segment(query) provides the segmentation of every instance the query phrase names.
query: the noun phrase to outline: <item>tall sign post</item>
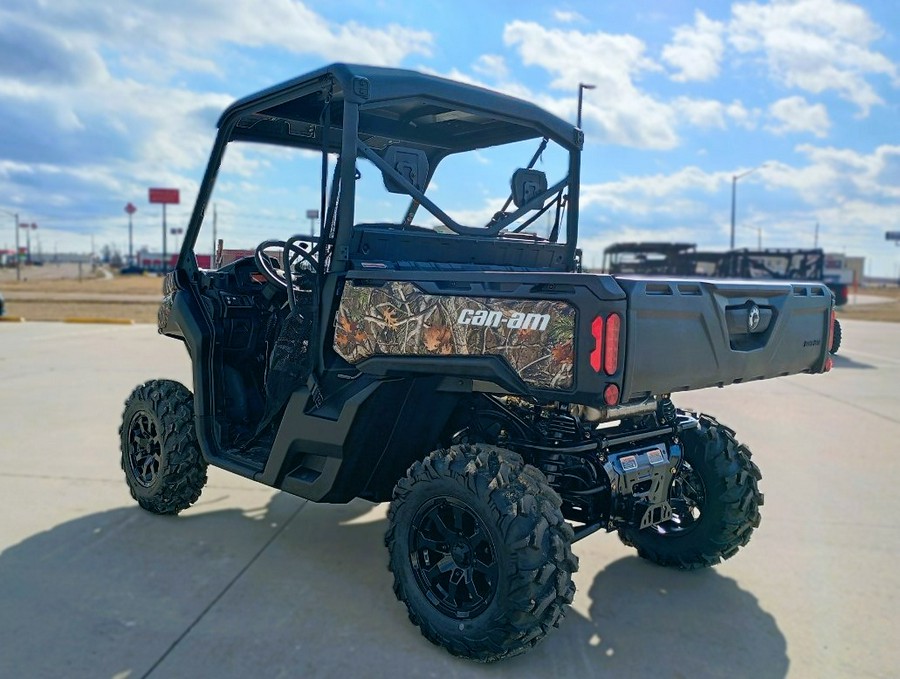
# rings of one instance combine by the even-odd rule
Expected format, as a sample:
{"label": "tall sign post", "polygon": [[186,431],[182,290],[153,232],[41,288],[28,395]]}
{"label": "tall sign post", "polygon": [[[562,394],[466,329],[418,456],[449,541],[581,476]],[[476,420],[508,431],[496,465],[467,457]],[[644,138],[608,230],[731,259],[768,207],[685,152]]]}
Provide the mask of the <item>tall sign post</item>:
{"label": "tall sign post", "polygon": [[315,224],[318,219],[320,214],[318,209],[308,209],[306,212],[306,218],[310,220],[310,236],[313,237],[315,236]]}
{"label": "tall sign post", "polygon": [[128,215],[129,223],[128,221],[129,236],[128,265],[130,266],[134,264],[133,257],[133,242],[132,219],[133,214],[138,210],[130,201],[124,209]]}
{"label": "tall sign post", "polygon": [[165,272],[168,266],[167,249],[167,242],[166,238],[167,234],[166,219],[166,205],[171,204],[180,204],[180,199],[179,190],[168,188],[149,188],[149,202],[152,204],[162,204],[162,234],[163,238],[162,243],[163,248],[162,255],[162,271]]}
{"label": "tall sign post", "polygon": [[896,245],[900,246],[900,231],[888,231],[885,235],[886,240],[894,241]]}

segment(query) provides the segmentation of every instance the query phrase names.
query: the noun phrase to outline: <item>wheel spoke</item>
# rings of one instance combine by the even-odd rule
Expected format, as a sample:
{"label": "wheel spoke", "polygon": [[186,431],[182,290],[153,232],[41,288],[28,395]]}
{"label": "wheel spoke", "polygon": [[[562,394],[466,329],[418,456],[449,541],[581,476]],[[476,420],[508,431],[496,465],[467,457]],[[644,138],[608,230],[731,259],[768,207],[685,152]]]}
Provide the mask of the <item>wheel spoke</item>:
{"label": "wheel spoke", "polygon": [[463,509],[456,505],[452,505],[453,525],[456,533],[461,535],[463,530]]}
{"label": "wheel spoke", "polygon": [[448,554],[448,550],[446,542],[433,539],[420,534],[417,539],[417,544],[418,550],[427,549],[444,555]]}
{"label": "wheel spoke", "polygon": [[454,560],[449,556],[445,556],[427,571],[426,575],[430,581],[434,582],[440,575],[455,568]]}

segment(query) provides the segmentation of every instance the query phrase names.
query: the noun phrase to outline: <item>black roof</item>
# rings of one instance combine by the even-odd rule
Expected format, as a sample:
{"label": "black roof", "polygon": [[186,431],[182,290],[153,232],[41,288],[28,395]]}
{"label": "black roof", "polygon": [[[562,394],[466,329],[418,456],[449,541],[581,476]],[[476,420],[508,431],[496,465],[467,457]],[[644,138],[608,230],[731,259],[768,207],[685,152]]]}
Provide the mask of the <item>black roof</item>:
{"label": "black roof", "polygon": [[[432,147],[451,152],[542,136],[546,136],[569,148],[580,148],[583,136],[573,125],[529,102],[480,87],[410,70],[335,63],[240,99],[225,110],[219,121],[219,127],[237,121],[237,134],[232,137],[256,138],[250,129],[267,116],[296,124],[284,140],[299,146],[317,147],[315,126],[319,123],[327,92],[331,93],[332,108],[330,118],[332,129],[341,128],[341,112],[344,101],[360,104],[360,133],[373,136],[397,134],[424,148]],[[259,138],[282,142],[270,132],[265,133],[261,125]]]}
{"label": "black roof", "polygon": [[639,253],[676,253],[697,248],[695,243],[648,242],[621,242],[612,244],[603,251],[607,253],[632,252]]}

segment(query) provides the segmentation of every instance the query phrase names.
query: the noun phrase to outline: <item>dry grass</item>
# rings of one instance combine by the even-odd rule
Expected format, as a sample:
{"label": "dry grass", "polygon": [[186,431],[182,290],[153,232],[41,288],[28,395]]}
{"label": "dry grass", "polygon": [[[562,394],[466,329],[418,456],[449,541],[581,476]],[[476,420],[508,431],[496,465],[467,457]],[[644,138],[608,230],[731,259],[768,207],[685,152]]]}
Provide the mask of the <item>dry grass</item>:
{"label": "dry grass", "polygon": [[[61,320],[72,317],[96,317],[133,320],[139,323],[156,323],[158,304],[156,300],[161,298],[162,278],[157,276],[105,276],[99,272],[92,274],[89,266],[82,267],[82,277],[79,281],[77,265],[51,265],[23,269],[23,280],[17,282],[14,269],[0,270],[0,289],[7,292],[45,293],[46,299],[30,301],[6,299],[7,315],[23,317],[28,320]],[[850,304],[838,309],[838,317],[843,319],[900,322],[900,288],[866,288],[859,291],[860,296],[884,298],[881,303],[854,304],[854,294],[850,294]],[[134,295],[147,296],[144,300],[130,302],[97,300],[60,301],[53,296],[58,293],[79,293],[90,295]]]}
{"label": "dry grass", "polygon": [[[6,293],[6,315],[22,317],[29,321],[59,321],[69,318],[101,318],[133,320],[138,323],[156,323],[159,300],[162,296],[162,278],[158,276],[108,276],[99,271],[93,273],[88,265],[82,266],[79,279],[79,266],[71,264],[56,265],[48,264],[42,267],[23,267],[21,281],[17,281],[15,269],[0,270],[0,290]],[[102,299],[101,295],[134,295],[145,298],[129,302]],[[81,292],[92,299],[59,301],[55,296],[61,293],[71,296]],[[10,299],[17,292],[38,293],[42,299],[28,300]]]}
{"label": "dry grass", "polygon": [[70,265],[59,266],[47,265],[23,271],[23,280],[17,282],[14,270],[4,271],[0,281],[3,291],[44,292],[50,294],[62,292],[67,293],[80,292],[94,294],[141,294],[162,296],[162,278],[158,276],[136,275],[106,277],[100,273],[92,273],[89,266],[83,267],[82,278],[79,280],[77,267]]}
{"label": "dry grass", "polygon": [[61,321],[68,318],[95,318],[132,320],[137,323],[157,324],[158,303],[87,302],[20,301],[6,300],[6,316],[21,317],[28,321]]}
{"label": "dry grass", "polygon": [[838,308],[838,317],[842,319],[862,320],[892,322],[900,322],[900,288],[868,288],[860,290],[859,294],[863,294],[869,297],[883,297],[884,302],[861,304],[853,304],[854,296],[851,291],[848,305]]}

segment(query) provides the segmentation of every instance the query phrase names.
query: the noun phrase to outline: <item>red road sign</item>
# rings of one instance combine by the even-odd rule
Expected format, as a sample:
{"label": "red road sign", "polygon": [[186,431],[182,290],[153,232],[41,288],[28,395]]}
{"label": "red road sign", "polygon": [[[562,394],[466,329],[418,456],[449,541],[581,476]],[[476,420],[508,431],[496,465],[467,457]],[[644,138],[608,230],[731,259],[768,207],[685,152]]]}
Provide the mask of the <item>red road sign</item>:
{"label": "red road sign", "polygon": [[166,204],[180,204],[179,190],[177,189],[161,188],[149,188],[149,203]]}
{"label": "red road sign", "polygon": [[[134,206],[130,201],[124,208],[125,212],[129,214],[130,215],[134,214],[137,210],[136,206]],[[152,203],[152,198],[151,201]]]}

